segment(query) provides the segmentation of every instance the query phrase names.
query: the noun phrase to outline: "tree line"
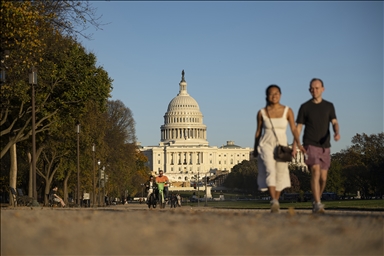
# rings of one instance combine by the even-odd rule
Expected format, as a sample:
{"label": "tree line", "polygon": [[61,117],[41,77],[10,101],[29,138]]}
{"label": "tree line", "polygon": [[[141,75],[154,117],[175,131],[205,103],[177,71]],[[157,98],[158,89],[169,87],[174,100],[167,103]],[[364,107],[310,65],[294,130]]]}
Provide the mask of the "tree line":
{"label": "tree line", "polygon": [[[340,195],[356,195],[358,190],[363,198],[374,196],[384,196],[384,133],[372,134],[370,135],[364,134],[357,134],[351,139],[352,145],[337,153],[331,155],[331,165],[328,173],[328,177],[325,192],[334,192]],[[232,172],[228,174],[223,186],[232,189],[239,189],[255,195],[258,195],[257,177],[258,173],[257,164],[257,159],[252,159],[249,161],[245,161],[233,167]],[[291,182],[291,187],[284,190],[287,193],[302,193],[311,191],[310,180],[311,174],[295,164],[290,164],[289,167]]]}
{"label": "tree line", "polygon": [[[39,1],[1,1],[1,8],[1,67],[2,71],[1,92],[0,133],[1,150],[0,155],[1,163],[1,176],[0,180],[2,192],[8,191],[8,187],[23,188],[32,196],[32,98],[32,86],[34,86],[36,146],[36,185],[40,202],[48,193],[53,182],[62,187],[65,201],[71,196],[75,197],[77,186],[77,124],[80,124],[79,145],[80,192],[92,192],[94,185],[98,183],[98,173],[102,165],[109,178],[106,188],[110,196],[121,197],[127,190],[132,196],[141,190],[140,186],[147,178],[149,171],[144,164],[147,160],[136,147],[135,122],[131,110],[119,100],[110,100],[113,81],[102,66],[98,66],[96,56],[84,48],[80,42],[80,38],[90,39],[90,35],[85,34],[87,26],[93,26],[100,29],[102,25],[89,2],[85,1],[49,0]],[[37,68],[37,85],[29,84],[29,74],[32,68]],[[96,163],[100,159],[101,166]]]}

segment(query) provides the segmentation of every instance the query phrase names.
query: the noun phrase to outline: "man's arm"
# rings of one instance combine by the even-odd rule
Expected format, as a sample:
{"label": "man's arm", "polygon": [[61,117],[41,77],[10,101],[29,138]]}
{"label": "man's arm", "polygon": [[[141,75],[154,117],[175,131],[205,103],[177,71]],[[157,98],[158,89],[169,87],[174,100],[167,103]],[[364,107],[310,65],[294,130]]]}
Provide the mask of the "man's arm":
{"label": "man's arm", "polygon": [[[303,124],[299,123],[297,123],[296,126],[296,132],[298,136],[299,138],[302,130]],[[295,139],[294,138],[292,146],[294,155],[296,155],[297,152],[296,151],[297,143]],[[305,151],[304,153],[306,153]]]}
{"label": "man's arm", "polygon": [[332,121],[332,123],[334,134],[334,140],[337,141],[340,139],[339,129],[339,125],[337,119],[332,119],[331,123]]}
{"label": "man's arm", "polygon": [[[298,136],[299,138],[302,130],[303,124],[299,123],[297,123],[296,126],[296,132]],[[293,147],[296,147],[297,145],[295,138],[293,141]]]}

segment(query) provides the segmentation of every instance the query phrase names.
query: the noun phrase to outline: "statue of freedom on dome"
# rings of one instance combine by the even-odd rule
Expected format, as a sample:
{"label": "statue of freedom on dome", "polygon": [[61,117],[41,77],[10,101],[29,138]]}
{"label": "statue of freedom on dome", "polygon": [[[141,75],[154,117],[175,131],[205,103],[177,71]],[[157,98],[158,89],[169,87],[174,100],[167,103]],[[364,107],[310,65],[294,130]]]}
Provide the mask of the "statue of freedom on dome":
{"label": "statue of freedom on dome", "polygon": [[183,69],[182,72],[182,80],[180,80],[185,82],[184,74],[185,76],[185,73]]}

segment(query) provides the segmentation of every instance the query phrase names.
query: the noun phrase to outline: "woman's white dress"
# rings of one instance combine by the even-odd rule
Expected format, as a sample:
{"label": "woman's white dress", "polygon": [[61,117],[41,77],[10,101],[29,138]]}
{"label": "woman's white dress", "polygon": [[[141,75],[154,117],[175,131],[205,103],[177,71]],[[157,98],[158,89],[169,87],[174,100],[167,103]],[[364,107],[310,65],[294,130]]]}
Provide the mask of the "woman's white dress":
{"label": "woman's white dress", "polygon": [[[276,144],[287,145],[286,129],[288,124],[287,115],[289,107],[286,106],[282,117],[278,118],[272,118],[270,121],[264,107],[261,111],[263,122],[263,127],[264,133],[261,138],[257,149],[258,151],[258,186],[260,191],[267,191],[269,186],[275,186],[277,191],[281,191],[285,188],[290,187],[291,185],[288,167],[288,163],[284,162],[276,162],[274,159],[273,154]],[[277,141],[272,129],[271,121],[272,122],[278,139],[278,143]]]}

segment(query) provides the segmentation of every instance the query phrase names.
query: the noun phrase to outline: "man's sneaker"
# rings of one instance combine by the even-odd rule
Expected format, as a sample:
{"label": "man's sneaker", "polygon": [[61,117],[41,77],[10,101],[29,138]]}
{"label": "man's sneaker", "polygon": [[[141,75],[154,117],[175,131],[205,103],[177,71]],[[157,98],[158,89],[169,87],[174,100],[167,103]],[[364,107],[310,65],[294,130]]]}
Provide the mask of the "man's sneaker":
{"label": "man's sneaker", "polygon": [[313,206],[312,212],[315,213],[323,214],[325,213],[324,206],[323,204],[319,203],[314,203]]}
{"label": "man's sneaker", "polygon": [[278,200],[274,199],[270,202],[271,204],[271,213],[278,213],[280,212],[280,208]]}

